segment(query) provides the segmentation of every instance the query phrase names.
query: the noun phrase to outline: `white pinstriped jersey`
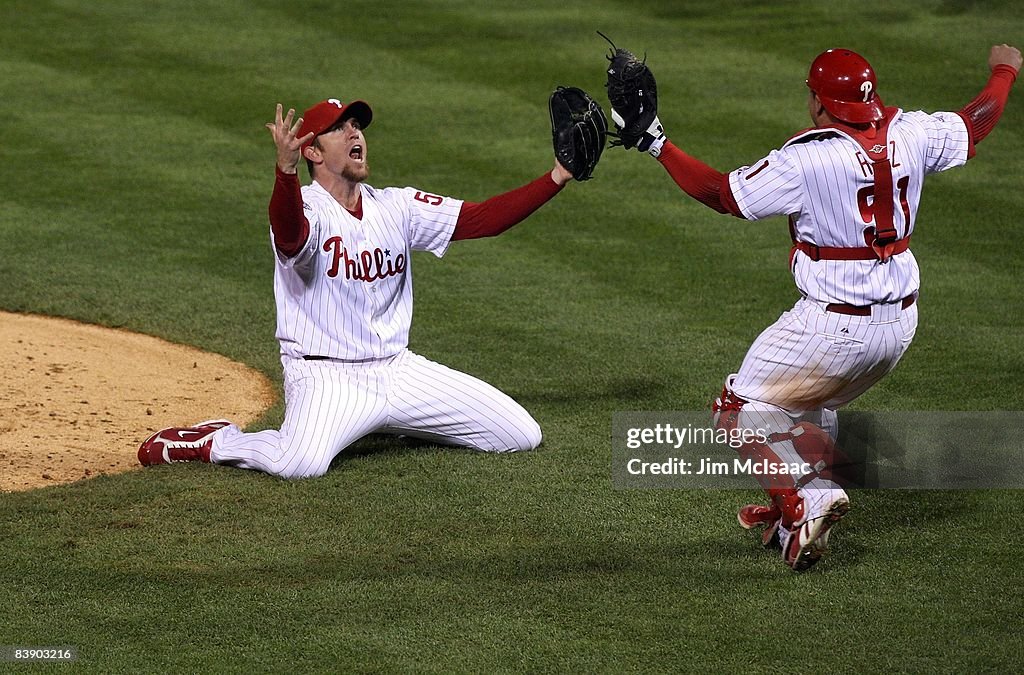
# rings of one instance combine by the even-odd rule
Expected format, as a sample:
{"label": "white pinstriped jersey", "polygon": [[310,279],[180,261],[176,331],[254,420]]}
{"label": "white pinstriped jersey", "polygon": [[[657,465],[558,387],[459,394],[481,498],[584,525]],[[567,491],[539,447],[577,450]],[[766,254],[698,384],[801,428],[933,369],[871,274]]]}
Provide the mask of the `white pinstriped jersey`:
{"label": "white pinstriped jersey", "polygon": [[361,183],[363,219],[354,217],[317,182],[301,187],[304,212],[311,228],[307,243],[295,257],[285,258],[276,250],[275,293],[277,308],[277,334],[282,354],[294,357],[314,355],[354,361],[394,356],[407,346],[413,311],[412,277],[410,255],[412,250],[426,250],[441,258],[449,245],[463,201],[434,195],[408,187],[379,189]]}
{"label": "white pinstriped jersey", "polygon": [[[752,220],[787,214],[793,219],[797,240],[828,247],[865,247],[865,229],[874,226],[872,166],[860,144],[840,131],[816,129],[800,134],[758,162],[729,173],[730,188],[743,216]],[[955,113],[898,112],[889,125],[888,140],[894,190],[894,225],[900,239],[913,232],[925,175],[963,165],[967,161],[970,140],[964,120]],[[816,262],[799,250],[794,257],[792,270],[798,289],[812,300],[861,306],[896,301],[919,290],[919,268],[911,251],[907,250],[881,265],[877,260],[859,261],[821,260]]]}

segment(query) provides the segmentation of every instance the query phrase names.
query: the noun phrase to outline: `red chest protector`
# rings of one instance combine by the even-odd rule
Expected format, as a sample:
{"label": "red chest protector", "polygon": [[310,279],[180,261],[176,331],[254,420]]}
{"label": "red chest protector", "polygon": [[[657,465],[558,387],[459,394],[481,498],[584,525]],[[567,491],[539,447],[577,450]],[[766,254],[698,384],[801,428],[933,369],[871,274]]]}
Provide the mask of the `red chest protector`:
{"label": "red chest protector", "polygon": [[821,133],[835,130],[859,144],[866,154],[871,164],[874,182],[873,210],[875,226],[867,228],[864,233],[866,246],[850,248],[834,247],[822,247],[795,239],[795,229],[791,219],[791,231],[794,241],[794,250],[801,250],[814,260],[867,260],[876,259],[885,264],[893,256],[908,249],[910,236],[898,240],[894,222],[894,190],[887,132],[898,109],[886,108],[886,118],[875,127],[860,129],[839,123],[817,128],[803,136],[796,137],[794,142],[803,142],[819,138]]}

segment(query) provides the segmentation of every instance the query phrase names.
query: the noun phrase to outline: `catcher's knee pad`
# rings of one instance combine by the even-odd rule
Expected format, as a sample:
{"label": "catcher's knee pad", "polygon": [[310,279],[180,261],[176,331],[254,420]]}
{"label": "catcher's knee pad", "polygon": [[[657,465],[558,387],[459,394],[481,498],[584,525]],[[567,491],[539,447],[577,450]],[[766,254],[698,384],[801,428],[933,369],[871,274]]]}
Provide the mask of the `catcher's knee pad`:
{"label": "catcher's knee pad", "polygon": [[730,388],[737,374],[730,374],[725,381],[721,395],[712,402],[713,422],[716,429],[723,429],[730,432],[738,426],[739,412],[748,401],[739,396]]}

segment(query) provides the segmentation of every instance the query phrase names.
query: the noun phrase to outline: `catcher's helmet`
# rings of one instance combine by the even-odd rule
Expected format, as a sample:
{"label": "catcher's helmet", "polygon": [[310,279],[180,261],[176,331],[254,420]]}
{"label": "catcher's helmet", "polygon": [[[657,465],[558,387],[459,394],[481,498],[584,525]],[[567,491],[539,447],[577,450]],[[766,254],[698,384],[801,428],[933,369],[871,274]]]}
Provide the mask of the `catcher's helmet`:
{"label": "catcher's helmet", "polygon": [[845,49],[830,49],[819,55],[811,65],[807,85],[818,97],[825,109],[839,120],[850,123],[863,123],[877,121],[884,117],[883,103],[877,94],[875,73],[868,61],[855,52]]}

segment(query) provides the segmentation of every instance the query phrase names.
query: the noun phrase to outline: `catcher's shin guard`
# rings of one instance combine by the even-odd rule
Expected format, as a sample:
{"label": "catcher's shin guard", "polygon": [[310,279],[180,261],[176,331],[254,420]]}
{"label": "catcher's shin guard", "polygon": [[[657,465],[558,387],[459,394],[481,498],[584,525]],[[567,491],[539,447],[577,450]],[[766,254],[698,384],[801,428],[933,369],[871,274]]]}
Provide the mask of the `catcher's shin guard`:
{"label": "catcher's shin guard", "polygon": [[[816,476],[836,483],[845,487],[851,482],[843,474],[855,466],[851,460],[836,444],[834,435],[836,423],[834,410],[823,411],[822,422],[831,428],[831,432],[806,420],[792,425],[788,422],[783,422],[784,431],[775,431],[780,428],[779,420],[790,416],[780,408],[767,406],[768,410],[762,413],[763,431],[768,431],[767,441],[769,445],[790,441],[796,458],[810,466]],[[713,419],[716,428],[731,432],[740,426],[740,413],[751,402],[736,394],[731,387],[736,375],[732,374],[727,378],[721,395],[712,403]],[[778,459],[778,453],[768,453],[768,460]],[[758,460],[758,453],[750,448],[751,456]],[[757,413],[751,409],[749,417]],[[756,403],[760,408],[766,404]],[[750,426],[748,419],[745,426]]]}
{"label": "catcher's shin guard", "polygon": [[[765,464],[769,470],[755,474],[755,478],[768,494],[772,501],[774,508],[769,507],[768,513],[774,514],[778,512],[784,526],[789,527],[802,517],[802,505],[797,493],[798,486],[795,477],[791,473],[771,470],[785,464],[769,445],[770,439],[768,443],[753,440],[745,443],[736,450],[742,459]],[[712,404],[713,419],[716,429],[722,429],[731,432],[739,427],[739,416],[743,406],[750,403],[735,393],[731,387],[735,375],[730,375],[726,380],[722,393]],[[740,525],[747,526],[740,516]]]}
{"label": "catcher's shin guard", "polygon": [[754,441],[743,445],[737,452],[743,460],[748,460],[764,465],[766,470],[755,474],[755,478],[766,492],[779,513],[783,526],[789,528],[800,521],[803,516],[803,503],[797,492],[806,477],[799,479],[782,468],[785,463],[768,444]]}
{"label": "catcher's shin guard", "polygon": [[813,470],[813,477],[819,477],[845,487],[848,482],[842,474],[844,468],[853,466],[852,461],[836,445],[830,434],[820,427],[809,422],[803,421],[798,423],[785,432],[770,434],[769,443],[791,441],[795,451]]}
{"label": "catcher's shin guard", "polygon": [[[744,461],[748,460],[765,466],[766,472],[755,474],[755,478],[767,492],[775,507],[780,510],[783,524],[788,527],[800,521],[803,515],[801,501],[796,491],[813,479],[820,478],[841,485],[845,484],[835,467],[850,466],[848,458],[839,450],[830,434],[820,427],[807,421],[791,424],[791,417],[781,409],[761,403],[753,404],[740,396],[731,388],[736,375],[730,375],[726,380],[722,393],[712,404],[715,427],[731,432],[740,427],[740,415],[746,405],[749,409],[756,405],[758,410],[749,410],[742,426],[750,427],[750,418],[760,413],[765,428],[759,431],[769,432],[765,441],[751,440],[736,450]],[[811,470],[801,475],[795,475],[782,467],[795,461],[806,463]],[[780,428],[780,423],[785,431],[771,431]]]}
{"label": "catcher's shin guard", "polygon": [[[767,443],[754,442],[746,443],[737,451],[742,459],[762,464],[765,470],[754,475],[771,500],[774,507],[771,512],[781,518],[782,525],[788,529],[804,521],[804,505],[799,490],[813,481],[822,482],[839,489],[835,474],[826,462],[833,448],[831,444],[823,445],[817,433],[804,431],[800,425],[795,425],[791,431],[772,435]],[[793,442],[794,447],[811,470],[801,475],[788,472],[792,463],[784,461],[772,446],[778,443],[793,439],[792,434],[795,429],[797,439],[807,432],[804,443]],[[759,512],[762,518],[768,518],[768,512]],[[819,428],[813,427],[821,434],[828,438]],[[747,514],[754,513],[748,509]]]}

